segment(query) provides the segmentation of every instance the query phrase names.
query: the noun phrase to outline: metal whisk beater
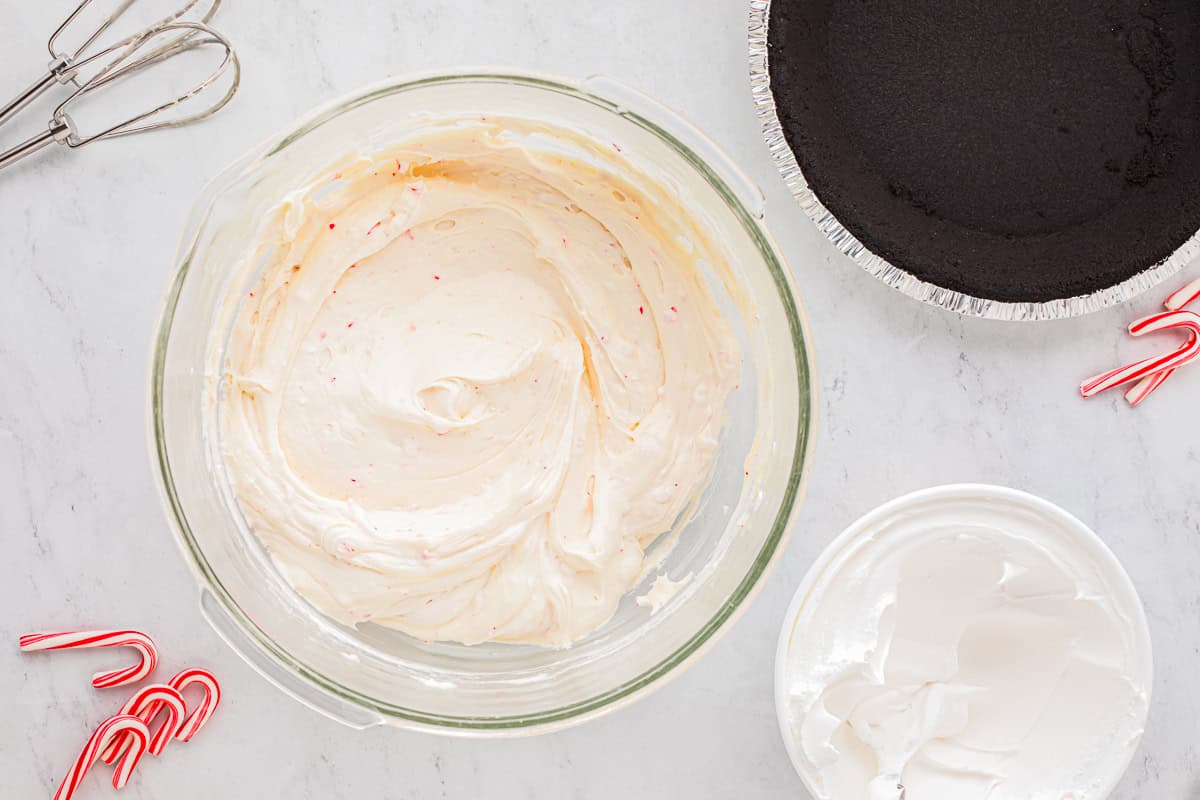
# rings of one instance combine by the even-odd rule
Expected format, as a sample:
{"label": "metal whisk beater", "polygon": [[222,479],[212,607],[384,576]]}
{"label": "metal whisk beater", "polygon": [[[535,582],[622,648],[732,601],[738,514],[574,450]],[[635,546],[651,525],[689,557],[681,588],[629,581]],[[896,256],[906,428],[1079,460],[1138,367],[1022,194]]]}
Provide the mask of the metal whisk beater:
{"label": "metal whisk beater", "polygon": [[[95,0],[83,0],[50,36],[47,45],[51,58],[45,74],[7,104],[0,106],[0,125],[55,85],[74,82],[80,68],[95,62],[94,58],[85,55],[105,33],[120,22],[137,0],[122,0],[74,50],[64,51],[59,42]],[[220,6],[221,0],[211,0],[206,5],[199,0],[187,0],[183,5],[154,23],[119,40],[97,55],[110,54],[121,48],[132,44],[139,38],[166,25],[180,21],[195,11],[196,22],[207,24]],[[145,53],[144,58],[154,58],[157,53]]]}
{"label": "metal whisk beater", "polygon": [[[83,58],[78,57],[136,0],[123,0],[114,13],[72,55],[56,57],[46,77],[5,107],[0,114],[0,124],[56,82],[74,82],[78,87],[55,110],[45,131],[0,154],[1,169],[55,142],[74,148],[99,140],[188,124],[210,117],[230,101],[239,87],[240,68],[234,48],[225,37],[204,23],[172,21],[198,6],[198,0],[193,0],[169,18]],[[204,48],[214,50],[219,60],[205,78],[165,102],[94,133],[82,134],[69,113],[80,100],[109,85],[186,53]],[[160,115],[186,103],[196,104],[200,94],[216,98],[195,112],[164,118]],[[56,38],[92,0],[85,0],[50,39],[50,49],[54,52]],[[215,87],[225,75],[230,75],[227,89],[218,96]],[[208,18],[220,3],[216,0],[203,17]],[[80,70],[94,72],[80,83]],[[63,69],[56,73],[55,64],[61,62]]]}

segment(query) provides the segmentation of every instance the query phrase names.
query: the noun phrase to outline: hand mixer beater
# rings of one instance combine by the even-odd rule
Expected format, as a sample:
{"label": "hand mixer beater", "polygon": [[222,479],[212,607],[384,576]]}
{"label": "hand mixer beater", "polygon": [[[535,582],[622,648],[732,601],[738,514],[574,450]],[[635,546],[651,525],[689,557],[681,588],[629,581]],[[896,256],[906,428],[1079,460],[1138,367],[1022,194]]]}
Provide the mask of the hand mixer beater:
{"label": "hand mixer beater", "polygon": [[[220,0],[190,0],[156,22],[97,50],[96,43],[117,24],[139,0],[121,0],[76,49],[64,53],[58,43],[95,0],[84,0],[52,34],[47,44],[52,58],[45,75],[0,109],[0,125],[56,84],[71,84],[76,87],[55,109],[46,130],[0,154],[0,169],[56,142],[74,149],[94,141],[189,124],[212,116],[232,99],[240,83],[240,68],[234,48],[224,36],[207,25],[220,4]],[[91,133],[82,133],[69,113],[85,97],[115,83],[187,53],[212,51],[213,66],[203,79],[155,106]],[[170,109],[189,104],[187,112],[164,117]],[[208,97],[207,104],[197,98]]]}

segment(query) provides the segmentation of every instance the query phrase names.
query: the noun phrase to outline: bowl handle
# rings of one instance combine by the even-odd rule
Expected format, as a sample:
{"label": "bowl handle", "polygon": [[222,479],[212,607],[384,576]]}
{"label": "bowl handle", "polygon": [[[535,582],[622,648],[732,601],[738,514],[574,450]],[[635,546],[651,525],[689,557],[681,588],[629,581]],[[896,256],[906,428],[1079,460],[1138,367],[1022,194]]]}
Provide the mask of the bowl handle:
{"label": "bowl handle", "polygon": [[292,698],[327,717],[356,730],[362,730],[382,724],[384,720],[381,715],[340,699],[299,679],[272,657],[262,652],[239,627],[209,588],[202,588],[199,608],[203,616],[219,637],[245,661],[269,682]]}
{"label": "bowl handle", "polygon": [[[716,170],[728,189],[756,219],[761,220],[765,217],[765,198],[760,188],[724,150],[698,128],[677,112],[654,100],[647,95],[607,76],[594,75],[582,81],[582,88],[615,104],[619,113],[626,116],[635,115],[660,127]],[[666,126],[658,125],[657,120],[665,122]]]}

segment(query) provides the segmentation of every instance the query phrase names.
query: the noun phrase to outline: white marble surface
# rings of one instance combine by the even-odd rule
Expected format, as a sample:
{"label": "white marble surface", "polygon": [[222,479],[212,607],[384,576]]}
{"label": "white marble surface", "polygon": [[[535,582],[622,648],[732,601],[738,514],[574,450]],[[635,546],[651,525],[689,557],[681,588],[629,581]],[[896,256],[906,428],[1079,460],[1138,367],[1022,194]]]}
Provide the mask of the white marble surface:
{"label": "white marble surface", "polygon": [[[1080,376],[1149,352],[1155,345],[1125,340],[1120,327],[1161,300],[1162,291],[1121,309],[1058,324],[1016,325],[964,320],[901,297],[834,253],[789,199],[760,139],[746,78],[745,5],[741,0],[346,0],[228,0],[216,22],[240,47],[246,72],[242,94],[220,118],[200,127],[44,156],[0,174],[0,529],[5,547],[0,567],[0,774],[5,798],[48,797],[88,731],[120,701],[87,686],[89,672],[114,661],[114,652],[23,658],[14,644],[19,632],[80,625],[137,625],[158,636],[168,670],[195,661],[224,678],[228,704],[192,744],[143,765],[124,796],[135,798],[497,798],[804,797],[776,732],[770,663],[787,600],[817,551],[857,515],[901,492],[941,482],[976,480],[1007,484],[1045,495],[1092,523],[1125,563],[1144,597],[1156,648],[1157,676],[1149,732],[1115,798],[1200,798],[1200,467],[1200,367],[1181,374],[1143,409],[1133,413],[1115,396],[1083,403],[1072,388]],[[579,77],[601,72],[643,89],[699,122],[764,186],[772,227],[786,249],[811,315],[822,393],[819,439],[808,498],[785,558],[749,612],[698,665],[657,694],[619,713],[557,735],[503,742],[453,740],[380,729],[355,734],[285,698],[227,650],[200,618],[194,583],[168,533],[151,480],[144,438],[144,385],[151,330],[187,208],[205,180],[245,149],[315,104],[391,74],[463,63],[517,65]],[[1,91],[15,90],[46,61],[42,41],[72,0],[3,1]],[[111,791],[91,775],[86,797]]]}

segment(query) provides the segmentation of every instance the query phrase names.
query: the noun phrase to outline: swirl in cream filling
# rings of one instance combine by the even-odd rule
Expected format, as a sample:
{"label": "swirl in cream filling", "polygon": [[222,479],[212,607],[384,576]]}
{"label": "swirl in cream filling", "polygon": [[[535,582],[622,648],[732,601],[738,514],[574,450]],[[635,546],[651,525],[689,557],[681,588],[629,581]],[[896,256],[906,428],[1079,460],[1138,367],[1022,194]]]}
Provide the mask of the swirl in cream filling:
{"label": "swirl in cream filling", "polygon": [[738,365],[737,344],[707,285],[702,266],[722,264],[719,250],[692,221],[679,198],[637,171],[618,153],[561,130],[512,120],[461,122],[379,156],[359,158],[289,198],[265,227],[257,252],[269,254],[260,278],[241,306],[230,337],[221,401],[221,445],[233,489],[247,519],[288,581],[322,612],[345,623],[378,622],[424,639],[474,643],[491,640],[564,646],[606,622],[643,571],[647,548],[690,510],[708,482]]}

